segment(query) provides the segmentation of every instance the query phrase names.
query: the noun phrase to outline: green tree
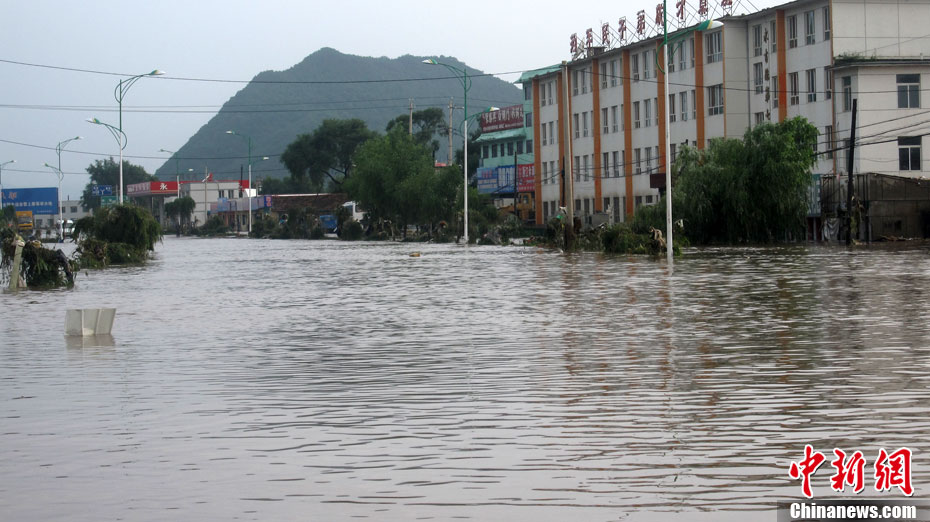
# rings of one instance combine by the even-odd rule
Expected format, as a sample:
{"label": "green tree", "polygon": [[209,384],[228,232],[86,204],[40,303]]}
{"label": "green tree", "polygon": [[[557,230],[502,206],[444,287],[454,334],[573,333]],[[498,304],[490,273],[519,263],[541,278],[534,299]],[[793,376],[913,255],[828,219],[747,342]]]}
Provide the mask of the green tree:
{"label": "green tree", "polygon": [[775,124],[764,123],[746,131],[743,139],[714,139],[704,152],[685,147],[674,166],[677,180],[673,192],[676,214],[685,219],[685,232],[691,240],[701,243],[716,242],[771,242],[801,233],[807,211],[808,192],[811,181],[810,171],[816,160],[813,152],[818,136],[818,130],[802,116]]}
{"label": "green tree", "polygon": [[[412,136],[417,143],[431,149],[433,160],[441,145],[436,136],[447,128],[443,110],[434,107],[412,112],[413,131]],[[406,115],[399,115],[387,124],[386,131],[390,132],[399,127],[406,132],[410,133],[410,114]]]}
{"label": "green tree", "polygon": [[[95,160],[86,170],[90,176],[90,180],[83,190],[81,198],[82,205],[92,209],[100,208],[100,196],[92,196],[92,185],[112,185],[114,196],[119,192],[119,163],[111,157],[105,160]],[[124,188],[130,184],[157,180],[156,176],[148,174],[142,166],[134,165],[123,159],[123,178]],[[126,197],[125,191],[122,196]]]}
{"label": "green tree", "polygon": [[260,194],[264,195],[273,194],[289,194],[312,193],[322,192],[323,186],[322,182],[313,183],[307,176],[300,179],[296,179],[292,176],[285,178],[275,178],[267,177],[262,180]]}
{"label": "green tree", "polygon": [[355,153],[359,146],[376,135],[373,131],[369,130],[363,120],[357,119],[343,120],[327,119],[312,133],[299,135],[296,140],[289,144],[282,155],[281,160],[289,170],[293,179],[300,181],[308,177],[311,183],[321,185],[327,177],[331,183],[340,188],[344,182],[350,178]]}
{"label": "green tree", "polygon": [[[476,141],[481,135],[480,128],[476,127],[470,134],[468,142],[468,152],[469,150],[468,161],[469,179],[472,179],[478,168],[480,163],[480,156],[481,146]],[[464,159],[464,153],[463,149],[456,149],[455,154],[455,163],[462,166]],[[458,138],[461,139],[461,133]]]}

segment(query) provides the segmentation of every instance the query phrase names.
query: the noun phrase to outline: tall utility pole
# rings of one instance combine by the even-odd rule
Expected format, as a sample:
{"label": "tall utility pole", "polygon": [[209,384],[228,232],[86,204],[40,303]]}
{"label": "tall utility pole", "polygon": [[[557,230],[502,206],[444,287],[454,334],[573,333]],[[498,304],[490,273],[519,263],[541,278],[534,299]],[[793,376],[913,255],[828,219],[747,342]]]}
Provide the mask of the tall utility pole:
{"label": "tall utility pole", "polygon": [[854,158],[857,109],[857,99],[852,99],[852,109],[849,146],[847,157],[847,168],[848,172],[847,195],[846,230],[847,230],[846,245],[849,246],[852,244],[852,231],[851,227],[852,207],[853,190],[854,184],[853,180]]}
{"label": "tall utility pole", "polygon": [[448,133],[448,164],[451,165],[453,164],[453,129],[452,125],[453,117],[453,99],[450,97],[449,108]]}
{"label": "tall utility pole", "polygon": [[567,61],[563,61],[561,67],[563,90],[563,97],[561,110],[562,124],[562,137],[564,144],[565,155],[563,159],[563,178],[564,182],[563,191],[565,197],[566,219],[564,235],[566,252],[571,249],[574,241],[573,188],[574,178],[573,178],[571,126],[569,95],[569,74]]}
{"label": "tall utility pole", "polygon": [[412,135],[413,117],[413,107],[414,109],[413,100],[409,98],[409,123],[408,130],[410,135]]}

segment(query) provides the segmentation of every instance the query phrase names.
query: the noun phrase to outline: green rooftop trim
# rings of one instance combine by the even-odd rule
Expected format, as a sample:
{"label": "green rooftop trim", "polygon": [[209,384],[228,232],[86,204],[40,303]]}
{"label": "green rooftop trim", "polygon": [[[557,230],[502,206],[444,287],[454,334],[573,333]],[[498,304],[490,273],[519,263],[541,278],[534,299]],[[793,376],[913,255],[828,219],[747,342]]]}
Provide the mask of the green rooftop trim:
{"label": "green rooftop trim", "polygon": [[525,135],[524,128],[517,129],[513,129],[488,133],[484,133],[473,142],[478,143],[490,142],[502,140],[512,140],[517,138],[524,139]]}
{"label": "green rooftop trim", "polygon": [[513,83],[524,83],[528,81],[533,79],[534,77],[547,75],[560,70],[561,65],[554,65],[538,69],[527,71],[522,74],[519,79]]}

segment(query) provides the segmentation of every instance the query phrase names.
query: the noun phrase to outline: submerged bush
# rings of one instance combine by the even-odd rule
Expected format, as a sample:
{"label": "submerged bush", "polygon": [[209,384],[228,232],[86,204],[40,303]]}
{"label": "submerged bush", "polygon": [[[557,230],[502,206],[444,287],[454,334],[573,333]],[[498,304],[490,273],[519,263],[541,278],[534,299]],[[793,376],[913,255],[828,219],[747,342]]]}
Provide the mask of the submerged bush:
{"label": "submerged bush", "polygon": [[79,268],[100,268],[113,264],[140,264],[146,262],[149,252],[154,250],[154,244],[162,239],[162,231],[160,225],[146,208],[128,204],[98,208],[93,215],[82,218],[75,222],[73,237],[78,246],[74,255],[75,261]]}

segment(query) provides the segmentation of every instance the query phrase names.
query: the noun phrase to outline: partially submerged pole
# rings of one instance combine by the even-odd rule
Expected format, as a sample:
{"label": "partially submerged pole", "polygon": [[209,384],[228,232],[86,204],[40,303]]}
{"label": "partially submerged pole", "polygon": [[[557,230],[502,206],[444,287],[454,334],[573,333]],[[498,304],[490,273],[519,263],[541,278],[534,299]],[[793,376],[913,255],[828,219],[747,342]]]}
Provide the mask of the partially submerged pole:
{"label": "partially submerged pole", "polygon": [[22,253],[25,243],[21,237],[17,235],[14,240],[15,248],[14,258],[12,268],[9,285],[9,290],[15,290],[18,288],[23,288],[26,286],[21,275],[22,257]]}

